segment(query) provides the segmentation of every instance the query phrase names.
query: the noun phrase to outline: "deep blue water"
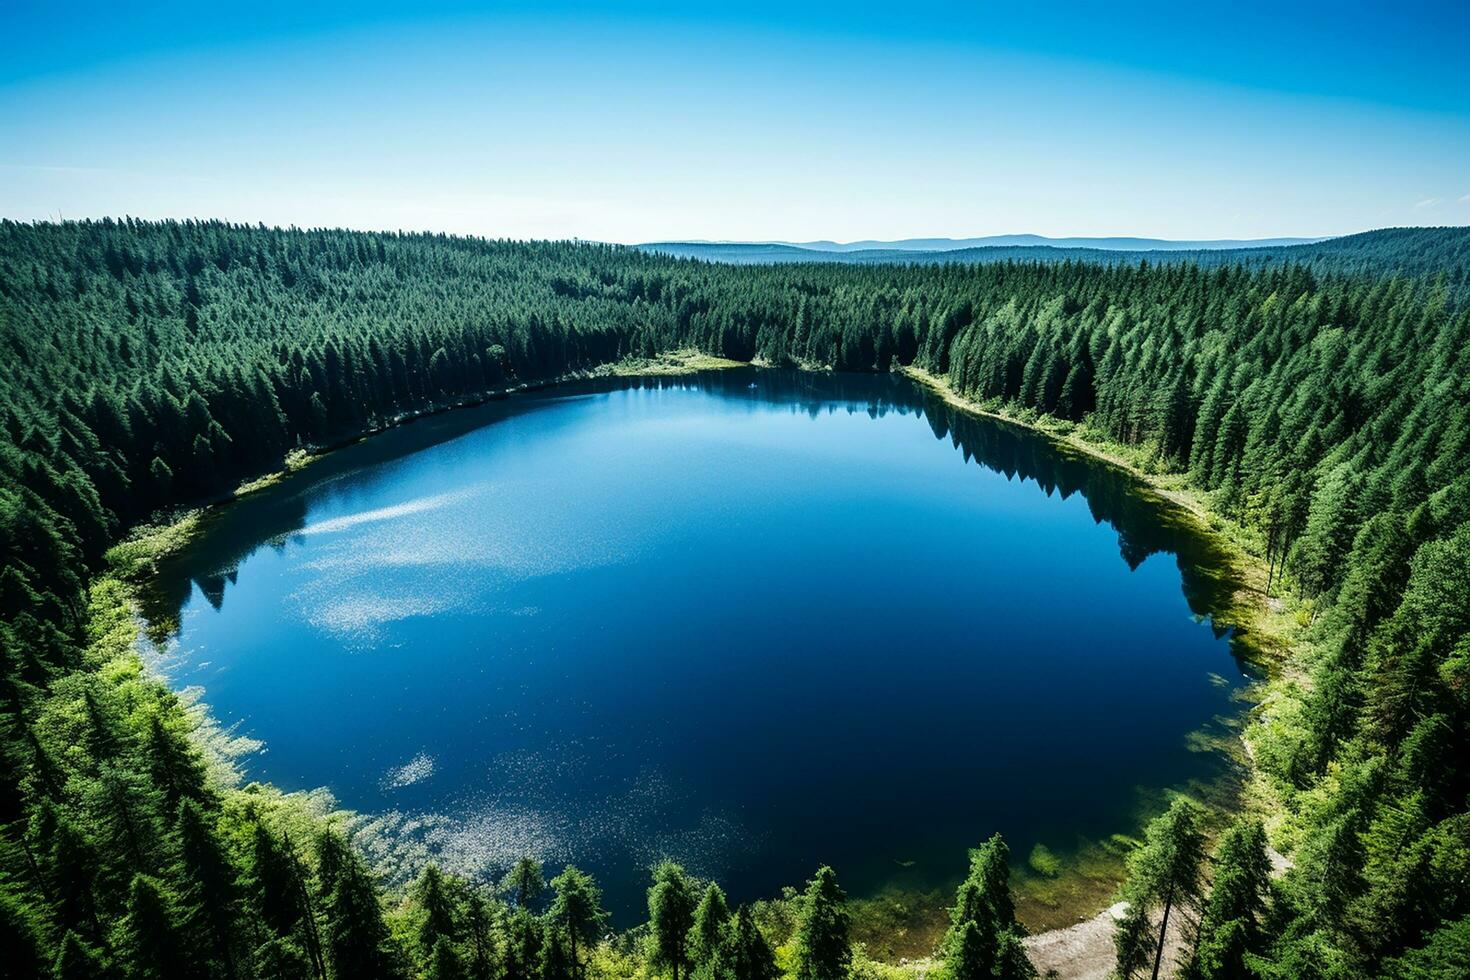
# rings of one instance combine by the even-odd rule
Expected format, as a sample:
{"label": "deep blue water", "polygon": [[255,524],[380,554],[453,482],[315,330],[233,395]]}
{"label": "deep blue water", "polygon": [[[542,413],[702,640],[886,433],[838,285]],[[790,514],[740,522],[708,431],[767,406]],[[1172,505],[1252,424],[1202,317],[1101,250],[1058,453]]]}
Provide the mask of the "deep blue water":
{"label": "deep blue water", "polygon": [[960,417],[900,378],[740,371],[691,378],[584,383],[425,419],[335,453],[283,484],[215,513],[198,543],[163,572],[157,608],[180,617],[167,668],[176,685],[201,685],[217,717],[267,745],[244,763],[249,774],[291,789],[327,786],[346,807],[414,819],[414,835],[462,870],[490,874],[524,853],[593,870],[624,922],[640,912],[647,865],[665,853],[724,883],[737,900],[770,894],[828,862],[858,894],[892,880],[939,885],[961,874],[967,849],[999,829],[1021,860],[1036,841],[1065,852],[1079,840],[1133,829],[1140,791],[1209,775],[1218,762],[1188,749],[1185,736],[1231,708],[1225,679],[1241,676],[1228,644],[1198,615],[1211,607],[1209,557],[1122,476],[1002,424]]}

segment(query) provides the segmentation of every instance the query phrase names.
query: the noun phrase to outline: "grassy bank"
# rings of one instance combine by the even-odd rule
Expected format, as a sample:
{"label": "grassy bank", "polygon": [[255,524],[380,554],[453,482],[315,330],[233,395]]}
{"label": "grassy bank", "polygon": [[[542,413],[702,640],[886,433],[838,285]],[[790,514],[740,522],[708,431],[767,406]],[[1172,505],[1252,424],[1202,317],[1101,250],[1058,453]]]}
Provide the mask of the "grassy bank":
{"label": "grassy bank", "polygon": [[594,377],[675,376],[707,371],[749,366],[745,362],[709,355],[693,349],[685,349],[666,352],[648,358],[629,358],[600,367],[587,374]]}

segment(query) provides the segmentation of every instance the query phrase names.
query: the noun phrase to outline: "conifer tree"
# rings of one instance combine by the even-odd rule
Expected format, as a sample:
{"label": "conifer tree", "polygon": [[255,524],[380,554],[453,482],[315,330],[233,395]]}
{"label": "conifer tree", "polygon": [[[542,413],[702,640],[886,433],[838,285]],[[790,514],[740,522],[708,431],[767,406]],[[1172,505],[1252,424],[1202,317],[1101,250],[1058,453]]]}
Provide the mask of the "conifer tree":
{"label": "conifer tree", "polygon": [[501,890],[510,896],[516,906],[522,908],[530,908],[546,887],[541,866],[538,862],[529,857],[520,858],[501,882]]}
{"label": "conifer tree", "polygon": [[[1013,937],[1018,942],[1024,931],[1016,919],[1009,883],[1009,849],[1000,835],[996,834],[972,852],[969,874],[959,887],[950,915],[950,924],[940,946],[950,971],[971,976],[989,976],[1002,969],[1002,953]],[[1019,961],[1009,965],[1008,969],[1020,969],[1020,976],[1030,976],[1030,965],[1023,952]]]}
{"label": "conifer tree", "polygon": [[75,931],[95,944],[103,939],[96,898],[96,882],[100,858],[95,849],[76,826],[74,821],[64,813],[56,813],[50,832],[49,865],[51,873],[51,886],[58,924],[62,929]]}
{"label": "conifer tree", "polygon": [[314,966],[300,946],[289,937],[274,936],[257,947],[253,954],[253,975],[260,980],[297,980],[314,975]]}
{"label": "conifer tree", "polygon": [[993,975],[999,980],[1033,980],[1037,976],[1037,972],[1027,953],[1021,937],[1017,932],[1008,930],[1002,932],[997,943],[996,964]]}
{"label": "conifer tree", "polygon": [[1264,921],[1270,881],[1270,862],[1267,856],[1264,826],[1257,820],[1242,820],[1225,831],[1216,850],[1210,896],[1201,919],[1193,960],[1186,971],[1186,976],[1195,980],[1225,980],[1246,975],[1246,956],[1262,951]]}
{"label": "conifer tree", "polygon": [[116,944],[126,971],[130,977],[154,979],[164,977],[190,980],[207,976],[207,971],[199,962],[190,939],[180,926],[175,899],[160,882],[139,874],[133,880],[128,899],[128,913],[122,923]]}
{"label": "conifer tree", "polygon": [[209,959],[217,957],[225,975],[237,976],[237,920],[239,909],[238,872],[212,824],[194,800],[186,799],[179,806],[178,824],[179,844],[183,877],[188,882],[182,901],[185,928],[200,931],[206,938],[202,946],[209,951]]}
{"label": "conifer tree", "polygon": [[1130,980],[1141,972],[1148,970],[1154,957],[1157,938],[1150,916],[1150,907],[1145,901],[1128,902],[1121,918],[1115,922],[1113,937],[1116,973],[1125,980]]}
{"label": "conifer tree", "polygon": [[176,812],[182,799],[204,802],[206,776],[203,762],[198,752],[181,732],[176,731],[156,712],[149,717],[145,749],[149,762],[149,770],[154,783],[163,794],[163,806],[168,813]]}
{"label": "conifer tree", "polygon": [[7,891],[0,891],[0,950],[4,951],[0,958],[0,976],[20,979],[40,976],[43,970],[42,943],[43,924],[38,910]]}
{"label": "conifer tree", "polygon": [[458,930],[456,910],[443,874],[435,864],[429,864],[422,873],[415,887],[415,896],[422,918],[420,923],[418,937],[421,948],[426,955],[432,953],[440,940],[445,939],[452,943],[458,939]]}
{"label": "conifer tree", "polygon": [[647,893],[649,920],[648,958],[653,967],[670,970],[673,980],[677,980],[690,962],[691,930],[693,926],[696,900],[692,885],[681,866],[670,860],[663,860],[652,871],[653,882]]}
{"label": "conifer tree", "polygon": [[976,921],[972,919],[963,923],[956,934],[951,937],[948,944],[949,950],[946,961],[946,974],[950,980],[988,980],[992,977],[995,958],[994,937],[983,935]]}
{"label": "conifer tree", "polygon": [[1189,453],[1193,437],[1194,410],[1191,387],[1187,375],[1181,372],[1169,389],[1160,426],[1160,441],[1163,454],[1182,468],[1187,468],[1190,462]]}
{"label": "conifer tree", "polygon": [[706,967],[713,962],[725,942],[730,920],[730,914],[724,893],[716,883],[711,882],[707,887],[694,913],[689,936],[688,953],[690,964],[695,969]]}
{"label": "conifer tree", "polygon": [[823,865],[809,883],[801,903],[801,922],[794,940],[796,980],[847,980],[851,963],[851,954],[849,916],[845,906],[846,896],[837,882],[835,872]]}
{"label": "conifer tree", "polygon": [[502,975],[505,980],[535,980],[540,975],[544,930],[539,920],[525,909],[517,906],[509,916],[506,929],[506,947]]}
{"label": "conifer tree", "polygon": [[130,766],[104,763],[98,766],[98,778],[85,780],[81,786],[84,804],[108,854],[123,859],[127,868],[158,870],[158,856],[162,833],[163,796],[145,775]]}
{"label": "conifer tree", "polygon": [[1355,500],[1357,488],[1350,470],[1345,466],[1338,466],[1324,475],[1312,496],[1305,529],[1297,543],[1292,566],[1302,587],[1309,596],[1317,596],[1330,591],[1337,585],[1343,572],[1346,557],[1357,529]]}
{"label": "conifer tree", "polygon": [[57,980],[105,980],[113,975],[103,955],[96,947],[82,939],[75,931],[67,930],[63,935],[52,970],[52,976]]}
{"label": "conifer tree", "polygon": [[721,968],[716,972],[726,980],[776,980],[780,975],[773,950],[757,925],[749,906],[742,905],[739,910],[729,931],[727,943],[721,950],[718,959]]}
{"label": "conifer tree", "polygon": [[571,940],[569,932],[561,925],[547,930],[542,946],[538,968],[538,980],[574,980],[581,974],[571,952]]}
{"label": "conifer tree", "polygon": [[469,892],[465,905],[465,922],[471,954],[468,970],[470,976],[477,980],[491,980],[494,968],[495,939],[493,932],[494,924],[490,907],[476,888]]}
{"label": "conifer tree", "polygon": [[301,863],[291,851],[287,840],[279,839],[257,820],[252,829],[252,858],[249,879],[256,903],[266,924],[281,938],[288,938],[300,932],[302,945],[318,977],[325,977],[325,971],[315,919]]}
{"label": "conifer tree", "polygon": [[555,896],[546,918],[565,930],[572,969],[578,977],[584,975],[585,969],[578,947],[588,947],[600,939],[606,926],[608,914],[601,904],[601,893],[592,878],[572,865],[568,866],[550,882]]}
{"label": "conifer tree", "polygon": [[[1204,837],[1198,826],[1197,806],[1182,796],[1176,798],[1165,813],[1151,821],[1146,829],[1144,843],[1128,858],[1128,876],[1121,894],[1129,909],[1115,934],[1119,973],[1126,978],[1133,975],[1152,952],[1152,978],[1157,980],[1171,916],[1176,908],[1191,908],[1198,904],[1201,892],[1201,871],[1204,858]],[[1162,906],[1161,922],[1156,936],[1151,936],[1148,916],[1151,909]]]}
{"label": "conifer tree", "polygon": [[1389,961],[1386,965],[1383,974],[1386,980],[1461,980],[1470,961],[1470,914],[1445,925],[1432,933],[1425,944]]}
{"label": "conifer tree", "polygon": [[325,915],[324,944],[334,977],[392,977],[398,974],[390,944],[390,935],[379,899],[377,887],[360,859],[335,832],[328,830],[320,835],[317,842],[318,862],[322,870],[322,884],[325,891]]}
{"label": "conifer tree", "polygon": [[435,942],[428,956],[429,967],[427,974],[430,980],[467,980],[468,975],[457,951],[448,937],[441,936]]}

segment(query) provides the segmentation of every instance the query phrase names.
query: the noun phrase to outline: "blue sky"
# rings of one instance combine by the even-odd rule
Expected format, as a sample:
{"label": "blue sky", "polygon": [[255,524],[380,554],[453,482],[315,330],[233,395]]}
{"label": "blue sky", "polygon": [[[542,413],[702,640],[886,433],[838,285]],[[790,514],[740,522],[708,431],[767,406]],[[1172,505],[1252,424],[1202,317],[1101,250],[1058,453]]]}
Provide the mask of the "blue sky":
{"label": "blue sky", "polygon": [[659,3],[379,4],[373,2],[216,5],[69,4],[6,0],[0,15],[0,216],[28,219],[126,214],[598,240],[882,238],[1019,233],[1209,238],[1336,234],[1389,225],[1470,224],[1470,4],[1070,4]]}

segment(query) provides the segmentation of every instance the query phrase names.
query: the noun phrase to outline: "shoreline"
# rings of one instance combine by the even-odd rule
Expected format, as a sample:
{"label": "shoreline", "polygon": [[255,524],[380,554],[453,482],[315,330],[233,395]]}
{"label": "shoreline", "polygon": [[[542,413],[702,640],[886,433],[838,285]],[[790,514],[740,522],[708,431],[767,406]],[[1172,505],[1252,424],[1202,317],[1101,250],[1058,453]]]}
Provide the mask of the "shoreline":
{"label": "shoreline", "polygon": [[1244,631],[1253,641],[1247,645],[1260,656],[1251,660],[1254,665],[1281,671],[1292,644],[1286,617],[1294,603],[1268,596],[1265,591],[1266,569],[1264,560],[1247,548],[1242,538],[1250,533],[1214,512],[1193,489],[1183,485],[1183,473],[1148,473],[1127,456],[1127,447],[1093,440],[1079,433],[1079,424],[1043,417],[1032,418],[991,408],[960,395],[944,378],[914,367],[900,367],[896,372],[941,398],[946,404],[969,414],[1009,424],[1043,436],[1059,446],[1125,472],[1161,502],[1188,515],[1197,533],[1221,549],[1229,559],[1234,588],[1230,606],[1211,615],[1227,628]]}
{"label": "shoreline", "polygon": [[[281,469],[244,482],[228,495],[202,502],[165,523],[142,525],[107,552],[107,567],[95,580],[100,588],[123,587],[139,626],[139,641],[156,625],[140,616],[137,593],[160,561],[187,545],[209,512],[277,484],[332,453],[390,429],[424,418],[589,378],[690,375],[698,372],[760,365],[704,355],[694,351],[674,351],[651,358],[631,359],[491,392],[484,395],[396,416],[391,421],[316,449],[292,451]],[[1084,438],[1073,423],[1019,417],[975,403],[955,392],[945,379],[908,366],[894,371],[959,411],[1025,429],[1062,448],[1127,473],[1145,490],[1170,508],[1186,515],[1194,530],[1225,554],[1235,587],[1229,607],[1215,615],[1221,625],[1248,632],[1255,641],[1249,648],[1261,655],[1249,658],[1274,672],[1282,670],[1289,645],[1280,624],[1287,610],[1273,610],[1264,592],[1265,565],[1228,532],[1234,530],[1187,489],[1177,485],[1179,474],[1154,475],[1144,471],[1120,452]],[[1112,951],[1108,904],[1097,912],[1097,902],[1111,903],[1116,886],[1100,866],[1086,873],[1087,852],[1103,845],[1085,842],[1056,876],[1032,875],[1018,859],[1017,899],[1051,911],[1045,919],[1077,921],[1035,931],[1026,942],[1041,967],[1088,965],[1088,977]],[[211,714],[207,701],[194,700],[190,706],[202,719],[197,740],[213,761],[233,770],[236,787],[244,780],[232,761],[251,750],[231,751],[217,739],[230,735]],[[1237,733],[1234,741],[1248,776],[1238,798],[1244,812],[1271,810],[1259,797],[1252,806],[1251,784],[1260,782],[1248,743]],[[907,957],[896,952],[890,958],[922,975],[933,952],[909,948]],[[915,933],[927,936],[945,917],[946,905],[919,913]],[[852,901],[883,919],[882,907],[903,895],[856,897]],[[374,816],[333,808],[324,818],[354,824]],[[158,682],[180,698],[161,673],[150,667]],[[913,946],[894,934],[882,945]],[[304,797],[320,801],[329,790],[308,791]],[[1037,898],[1052,891],[1061,890],[1062,898]]]}
{"label": "shoreline", "polygon": [[[1270,829],[1287,809],[1265,779],[1247,735],[1257,720],[1257,710],[1269,702],[1272,682],[1295,677],[1293,658],[1304,612],[1299,602],[1266,594],[1266,562],[1246,545],[1249,532],[1213,511],[1178,473],[1149,473],[1129,457],[1129,447],[1091,440],[1079,431],[1080,425],[1044,416],[1026,417],[987,407],[958,394],[946,379],[910,366],[896,371],[960,411],[1018,427],[1047,438],[1056,445],[1125,472],[1154,497],[1187,516],[1202,538],[1220,547],[1228,559],[1235,586],[1229,607],[1213,617],[1224,626],[1245,632],[1250,664],[1266,669],[1266,676],[1248,686],[1249,705],[1242,714],[1243,725],[1231,741],[1232,756],[1246,771],[1236,798],[1240,813],[1258,815]],[[1033,953],[1041,953],[1040,969],[1082,967],[1086,977],[1110,975],[1113,954],[1109,921],[1117,917],[1115,904],[1073,924],[1034,933],[1025,942]],[[1274,842],[1268,846],[1275,878],[1292,865],[1290,859],[1275,848]]]}
{"label": "shoreline", "polygon": [[430,417],[508,399],[520,393],[543,390],[571,382],[596,378],[629,377],[670,377],[749,366],[746,362],[711,356],[688,348],[644,358],[630,358],[582,371],[574,371],[549,379],[528,381],[472,397],[399,414],[392,419],[349,436],[342,437],[319,446],[304,447],[287,451],[282,467],[245,481],[229,492],[200,500],[170,514],[135,525],[104,553],[104,566],[98,577],[114,574],[129,581],[151,573],[152,565],[185,546],[206,513],[273,486],[335,452],[388,431]]}

